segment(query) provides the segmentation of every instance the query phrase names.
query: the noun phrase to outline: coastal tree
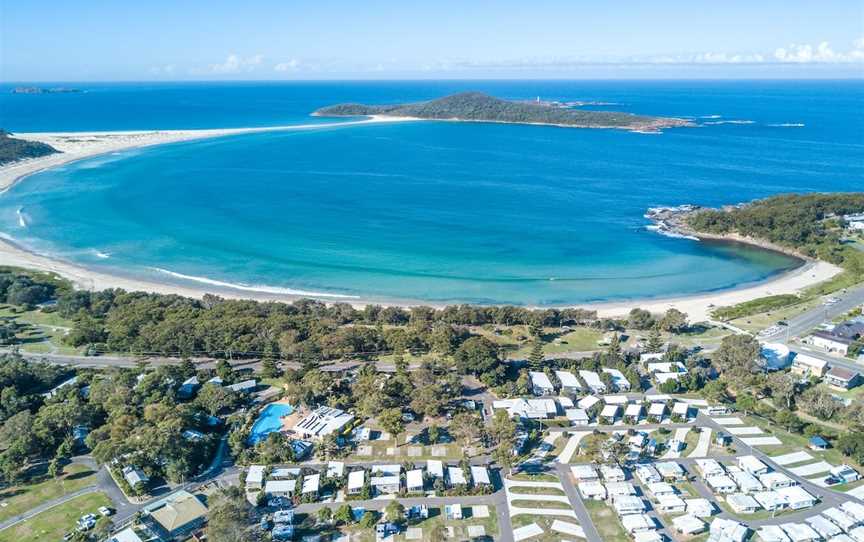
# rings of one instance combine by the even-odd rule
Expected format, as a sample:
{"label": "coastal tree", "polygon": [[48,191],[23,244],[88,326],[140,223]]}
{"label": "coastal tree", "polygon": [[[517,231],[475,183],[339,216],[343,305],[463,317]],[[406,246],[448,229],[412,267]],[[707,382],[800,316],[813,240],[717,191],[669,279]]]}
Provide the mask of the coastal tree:
{"label": "coastal tree", "polygon": [[378,416],[378,421],[382,428],[393,436],[395,442],[397,447],[399,446],[399,441],[398,436],[404,432],[405,428],[402,418],[402,414],[400,408],[389,408],[382,411]]}
{"label": "coastal tree", "polygon": [[737,334],[723,337],[720,347],[712,356],[712,362],[719,371],[727,373],[733,378],[746,376],[757,369],[757,362],[760,356],[761,348],[757,339],[749,335]]}
{"label": "coastal tree", "polygon": [[530,368],[535,371],[542,371],[544,359],[543,346],[540,339],[535,339],[532,344],[532,347],[528,357],[528,363]]}
{"label": "coastal tree", "polygon": [[687,329],[688,323],[686,314],[674,308],[670,308],[665,313],[661,319],[657,323],[657,325],[660,330],[672,333],[679,333]]}
{"label": "coastal tree", "polygon": [[206,530],[208,539],[223,542],[243,542],[248,540],[247,528],[251,522],[251,508],[239,487],[233,486],[218,490],[210,499],[209,503],[208,522]]}
{"label": "coastal tree", "polygon": [[655,320],[653,316],[649,311],[639,308],[632,308],[628,316],[628,321],[627,323],[629,328],[640,330],[647,330],[652,329],[655,325]]}
{"label": "coastal tree", "polygon": [[333,517],[334,521],[341,525],[348,525],[353,523],[353,516],[351,506],[348,504],[344,504],[338,507]]}

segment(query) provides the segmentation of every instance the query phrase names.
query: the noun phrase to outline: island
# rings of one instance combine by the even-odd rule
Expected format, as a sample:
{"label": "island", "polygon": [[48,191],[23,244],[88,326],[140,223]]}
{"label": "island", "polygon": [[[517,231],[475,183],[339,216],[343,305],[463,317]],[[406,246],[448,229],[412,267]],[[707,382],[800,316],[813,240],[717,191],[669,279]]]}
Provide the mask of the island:
{"label": "island", "polygon": [[2,165],[24,159],[42,157],[53,154],[60,152],[53,147],[45,143],[13,138],[10,133],[4,130],[0,129],[0,165]]}
{"label": "island", "polygon": [[480,92],[465,92],[423,102],[389,105],[369,105],[350,103],[328,106],[314,111],[313,116],[340,117],[370,116],[411,118],[418,119],[507,123],[544,125],[581,128],[620,129],[641,132],[655,133],[665,128],[694,126],[691,121],[679,118],[638,115],[623,112],[582,110],[560,107],[549,102],[531,102],[503,100]]}

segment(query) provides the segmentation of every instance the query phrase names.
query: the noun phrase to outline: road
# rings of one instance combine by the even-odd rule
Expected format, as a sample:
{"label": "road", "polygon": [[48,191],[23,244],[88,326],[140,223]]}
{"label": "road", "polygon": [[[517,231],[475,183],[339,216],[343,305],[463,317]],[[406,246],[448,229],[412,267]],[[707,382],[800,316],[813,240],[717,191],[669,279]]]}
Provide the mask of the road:
{"label": "road", "polygon": [[840,301],[830,305],[821,305],[787,320],[788,326],[771,335],[761,337],[764,341],[786,342],[792,338],[803,334],[823,323],[848,312],[864,303],[864,285],[849,288],[845,293],[834,296]]}

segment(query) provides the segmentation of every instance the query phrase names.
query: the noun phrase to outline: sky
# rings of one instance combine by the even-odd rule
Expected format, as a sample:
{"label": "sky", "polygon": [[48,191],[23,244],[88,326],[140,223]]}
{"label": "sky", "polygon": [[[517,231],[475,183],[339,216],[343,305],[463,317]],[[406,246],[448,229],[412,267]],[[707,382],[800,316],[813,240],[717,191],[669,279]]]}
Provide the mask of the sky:
{"label": "sky", "polygon": [[864,78],[864,0],[676,0],[616,1],[350,0],[142,0],[0,0],[0,81],[32,81],[265,80],[322,79],[617,78]]}

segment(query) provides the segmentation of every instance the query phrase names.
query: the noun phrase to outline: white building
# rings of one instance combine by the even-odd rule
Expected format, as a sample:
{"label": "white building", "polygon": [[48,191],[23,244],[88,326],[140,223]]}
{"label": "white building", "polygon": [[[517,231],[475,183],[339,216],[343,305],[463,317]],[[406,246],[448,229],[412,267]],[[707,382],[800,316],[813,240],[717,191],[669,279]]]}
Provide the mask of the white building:
{"label": "white building", "polygon": [[264,479],[265,467],[261,465],[251,465],[248,469],[245,481],[246,490],[259,490],[263,487]]}
{"label": "white building", "polygon": [[461,467],[447,466],[447,474],[450,486],[465,485],[467,484],[463,469]]}
{"label": "white building", "polygon": [[474,485],[490,485],[491,483],[488,471],[485,466],[470,466],[471,475]]}
{"label": "white building", "polygon": [[671,461],[667,461],[665,462],[659,462],[654,464],[655,467],[664,480],[679,480],[683,478],[685,474],[684,470],[677,462]]}
{"label": "white building", "polygon": [[753,496],[760,506],[766,510],[772,512],[785,509],[788,505],[785,499],[778,493],[772,490],[762,491],[753,494]]}
{"label": "white building", "polygon": [[624,417],[632,423],[637,423],[641,417],[643,409],[641,404],[631,404],[626,407]]}
{"label": "white building", "polygon": [[760,528],[757,532],[760,542],[790,542],[790,539],[779,525],[767,525]]}
{"label": "white building", "polygon": [[790,539],[793,542],[815,542],[821,540],[820,535],[808,525],[803,523],[785,523],[780,525],[780,526]]}
{"label": "white building", "polygon": [[440,460],[427,460],[427,471],[431,477],[438,478],[444,478],[443,462]]}
{"label": "white building", "polygon": [[510,417],[517,417],[521,419],[545,419],[557,416],[557,405],[554,399],[549,398],[539,399],[518,399],[506,399],[493,401],[493,409],[506,409]]}
{"label": "white building", "polygon": [[593,466],[585,464],[586,465],[571,465],[571,473],[577,482],[595,481],[599,481],[599,477],[597,472]]}
{"label": "white building", "polygon": [[812,495],[800,486],[791,486],[776,490],[786,501],[791,509],[795,510],[812,507],[819,501]]}
{"label": "white building", "polygon": [[710,542],[744,542],[747,538],[749,531],[747,526],[736,521],[722,518],[717,518],[712,521],[709,531],[710,533],[708,540]]}
{"label": "white building", "polygon": [[749,495],[741,493],[734,493],[727,496],[726,499],[727,504],[738,514],[750,514],[758,511],[761,507],[758,501]]}
{"label": "white building", "polygon": [[824,539],[829,540],[833,537],[842,533],[843,531],[836,525],[821,515],[815,515],[804,520]]}
{"label": "white building", "polygon": [[758,478],[765,488],[769,490],[775,490],[786,487],[797,485],[795,481],[786,475],[776,471],[772,471],[758,476]]}
{"label": "white building", "polygon": [[601,401],[597,396],[589,395],[584,397],[577,401],[576,406],[587,411],[597,404]]}
{"label": "white building", "polygon": [[664,496],[673,495],[677,493],[676,489],[673,486],[666,482],[655,482],[646,484],[647,489],[656,500]]}
{"label": "white building", "polygon": [[648,463],[636,466],[635,475],[642,483],[647,485],[653,483],[662,481],[662,478],[656,468]]}
{"label": "white building", "polygon": [[295,493],[296,489],[297,481],[293,479],[288,480],[268,480],[264,486],[264,493],[268,498],[279,497],[290,497]]}
{"label": "white building", "polygon": [[600,465],[600,474],[605,482],[622,482],[626,480],[626,475],[623,469],[616,465]]}
{"label": "white building", "polygon": [[686,420],[689,416],[690,407],[687,403],[681,402],[675,402],[673,406],[672,413],[674,416],[678,416]]}
{"label": "white building", "polygon": [[565,413],[566,416],[572,425],[582,426],[590,424],[590,418],[586,410],[579,408],[574,408],[572,409],[567,409]]}
{"label": "white building", "polygon": [[767,473],[769,470],[768,466],[752,455],[746,455],[738,457],[738,466],[745,471],[753,475],[758,475]]}
{"label": "white building", "polygon": [[661,402],[653,402],[649,407],[648,414],[649,418],[654,418],[659,420],[665,415],[666,411],[666,404]]}
{"label": "white building", "polygon": [[344,477],[344,472],[345,466],[344,462],[335,461],[331,461],[328,463],[327,474],[327,478],[333,478],[338,479]]}
{"label": "white building", "polygon": [[620,370],[613,368],[603,367],[602,370],[605,373],[610,375],[614,389],[619,392],[626,392],[631,390],[631,384]]}
{"label": "white building", "polygon": [[539,396],[550,395],[554,394],[555,390],[554,387],[549,378],[544,372],[536,371],[530,371],[529,375],[532,385],[532,390],[535,395]]}
{"label": "white building", "polygon": [[365,470],[355,470],[349,472],[347,486],[346,490],[349,495],[355,495],[361,493],[365,484]]}
{"label": "white building", "polygon": [[851,466],[844,464],[839,466],[833,467],[830,471],[831,476],[840,480],[846,483],[850,483],[859,480],[860,476],[858,472],[854,470]]}
{"label": "white building", "polygon": [[594,393],[603,394],[607,392],[606,385],[602,381],[596,372],[584,370],[579,370],[579,376]]}
{"label": "white building", "polygon": [[841,509],[834,507],[823,510],[822,514],[833,522],[846,532],[847,532],[859,525],[861,523],[854,519]]}
{"label": "white building", "polygon": [[597,481],[590,481],[586,482],[580,482],[577,487],[578,487],[579,491],[583,498],[591,500],[605,500],[607,495],[606,489],[603,484]]}
{"label": "white building", "polygon": [[370,484],[373,490],[378,494],[394,494],[399,492],[401,484],[401,480],[399,475],[385,475],[383,476],[372,476],[370,480]]}
{"label": "white building", "polygon": [[406,472],[406,490],[410,493],[422,492],[424,489],[423,473],[422,469],[414,469]]}
{"label": "white building", "polygon": [[696,459],[695,463],[699,471],[705,479],[719,475],[725,475],[725,470],[721,464],[714,459]]}
{"label": "white building", "polygon": [[301,493],[304,494],[313,494],[318,492],[320,485],[320,474],[315,474],[304,476]]}
{"label": "white building", "polygon": [[614,423],[618,416],[620,408],[618,405],[607,405],[603,407],[600,416],[601,420],[605,422],[610,424]]}
{"label": "white building", "polygon": [[690,536],[698,534],[706,530],[706,525],[704,521],[690,514],[686,514],[672,519],[674,529],[679,532]]}
{"label": "white building", "polygon": [[656,508],[658,512],[665,514],[683,513],[686,509],[686,503],[678,495],[666,495],[657,499]]}
{"label": "white building", "polygon": [[582,390],[582,386],[574,374],[570,371],[558,370],[554,372],[561,385],[561,389],[562,393],[569,393],[574,394],[578,393]]}
{"label": "white building", "polygon": [[717,475],[706,478],[706,482],[709,487],[714,493],[727,494],[736,492],[738,488],[734,481],[729,476],[723,475]]}
{"label": "white building", "polygon": [[687,514],[689,514],[699,518],[706,518],[712,516],[716,510],[712,502],[704,498],[692,498],[685,501]]}
{"label": "white building", "polygon": [[626,482],[611,482],[606,484],[607,497],[613,500],[619,497],[626,496],[631,496],[636,494],[636,490],[632,483]]}
{"label": "white building", "polygon": [[303,436],[309,438],[320,438],[340,431],[353,421],[354,416],[342,410],[324,406],[326,407],[320,407],[303,419],[294,426],[293,430]]}
{"label": "white building", "polygon": [[764,488],[757,478],[748,472],[741,470],[731,470],[730,468],[729,475],[736,483],[743,493],[751,493],[760,491]]}
{"label": "white building", "polygon": [[646,508],[644,501],[640,498],[635,496],[623,496],[616,498],[613,502],[613,506],[620,517],[629,514],[640,514],[644,512]]}
{"label": "white building", "polygon": [[620,520],[624,528],[627,532],[632,534],[656,529],[656,523],[652,517],[646,514],[636,513],[638,514],[629,514],[622,516]]}

